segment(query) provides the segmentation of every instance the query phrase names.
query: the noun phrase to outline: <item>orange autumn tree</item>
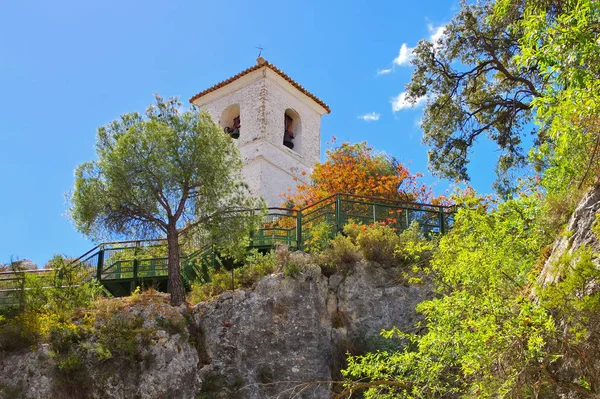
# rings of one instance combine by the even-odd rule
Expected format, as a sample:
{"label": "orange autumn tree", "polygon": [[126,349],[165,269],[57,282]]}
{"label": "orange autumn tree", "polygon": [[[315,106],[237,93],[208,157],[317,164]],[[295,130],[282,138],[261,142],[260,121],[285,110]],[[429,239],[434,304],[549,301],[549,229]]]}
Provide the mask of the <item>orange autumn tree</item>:
{"label": "orange autumn tree", "polygon": [[343,193],[378,197],[382,198],[407,201],[426,201],[431,200],[432,192],[426,185],[419,182],[420,174],[411,174],[407,168],[393,157],[384,153],[376,151],[364,141],[357,144],[343,143],[338,147],[326,150],[327,161],[316,164],[310,176],[311,183],[298,183],[296,193],[287,193],[281,194],[285,201],[284,206],[298,209],[337,193]]}

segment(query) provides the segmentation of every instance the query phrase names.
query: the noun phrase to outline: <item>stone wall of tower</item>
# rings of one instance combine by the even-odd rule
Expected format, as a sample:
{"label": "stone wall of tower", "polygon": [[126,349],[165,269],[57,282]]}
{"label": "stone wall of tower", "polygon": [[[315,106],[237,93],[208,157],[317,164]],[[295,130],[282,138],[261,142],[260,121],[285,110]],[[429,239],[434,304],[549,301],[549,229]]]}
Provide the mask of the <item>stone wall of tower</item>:
{"label": "stone wall of tower", "polygon": [[[221,116],[228,107],[237,103],[240,108],[240,137],[235,141],[239,148],[244,166],[243,176],[253,194],[264,197],[269,207],[281,206],[282,202],[281,194],[295,190],[298,181],[307,181],[311,169],[320,158],[320,114],[304,102],[301,93],[294,93],[295,88],[287,89],[288,83],[270,70],[259,70],[246,77],[245,85],[201,105],[200,109],[208,111],[214,121],[222,125]],[[283,146],[284,116],[286,109],[292,109],[300,116],[301,130],[294,139],[295,145],[293,150]]]}
{"label": "stone wall of tower", "polygon": [[[299,155],[299,161],[311,169],[314,164],[320,160],[320,125],[321,115],[299,98],[302,94],[295,95],[295,89],[291,92],[285,89],[289,84],[272,71],[268,70],[269,76],[265,83],[267,95],[266,98],[266,113],[265,117],[266,125],[267,139],[278,146],[280,146],[295,157]],[[284,116],[286,109],[292,109],[300,116],[301,124],[301,131],[294,140],[294,149],[291,150],[283,146]]]}

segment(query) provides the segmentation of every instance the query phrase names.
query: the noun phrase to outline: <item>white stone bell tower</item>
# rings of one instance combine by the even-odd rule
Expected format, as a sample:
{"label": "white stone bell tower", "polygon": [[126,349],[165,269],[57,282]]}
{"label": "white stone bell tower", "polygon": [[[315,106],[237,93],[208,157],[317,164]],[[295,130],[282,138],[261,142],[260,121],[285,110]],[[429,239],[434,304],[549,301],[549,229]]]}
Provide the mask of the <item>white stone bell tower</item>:
{"label": "white stone bell tower", "polygon": [[331,113],[328,106],[284,73],[260,56],[256,65],[192,97],[189,101],[204,110],[234,138],[239,147],[243,162],[243,175],[253,194],[262,196],[270,207],[279,207],[283,201],[280,195],[290,190],[294,191],[297,183],[294,178],[307,183],[311,168],[320,160],[320,122],[322,114]]}

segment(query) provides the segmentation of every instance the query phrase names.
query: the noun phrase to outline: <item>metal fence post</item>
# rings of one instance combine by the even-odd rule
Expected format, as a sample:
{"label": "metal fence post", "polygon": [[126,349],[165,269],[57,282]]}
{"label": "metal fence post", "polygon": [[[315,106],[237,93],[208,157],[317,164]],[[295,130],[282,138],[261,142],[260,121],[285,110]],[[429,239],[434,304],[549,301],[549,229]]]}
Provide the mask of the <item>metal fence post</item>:
{"label": "metal fence post", "polygon": [[104,250],[101,246],[101,248],[98,253],[96,277],[99,282],[101,281],[103,265],[104,261]]}
{"label": "metal fence post", "polygon": [[137,287],[138,281],[138,277],[139,261],[137,257],[139,242],[136,242],[134,249],[133,270],[133,277],[134,291]]}
{"label": "metal fence post", "polygon": [[297,211],[296,222],[296,235],[297,249],[302,251],[303,247],[302,226],[302,213],[299,211]]}
{"label": "metal fence post", "polygon": [[338,194],[336,194],[335,207],[336,228],[336,234],[342,231],[341,211],[341,196]]}
{"label": "metal fence post", "polygon": [[439,214],[440,232],[441,234],[445,234],[445,219],[444,215],[443,208],[440,207]]}
{"label": "metal fence post", "polygon": [[372,211],[373,215],[373,224],[376,224],[377,223],[376,216],[376,207],[375,203],[373,203],[372,207],[373,213]]}
{"label": "metal fence post", "polygon": [[23,273],[21,273],[21,290],[19,302],[19,307],[22,309],[24,309],[25,305],[25,274]]}

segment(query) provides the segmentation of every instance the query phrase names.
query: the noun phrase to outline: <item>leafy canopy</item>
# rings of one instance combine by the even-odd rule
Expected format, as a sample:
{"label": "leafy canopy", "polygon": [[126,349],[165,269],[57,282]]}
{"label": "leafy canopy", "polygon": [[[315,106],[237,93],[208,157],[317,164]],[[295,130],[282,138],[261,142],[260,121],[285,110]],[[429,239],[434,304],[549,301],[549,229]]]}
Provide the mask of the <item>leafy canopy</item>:
{"label": "leafy canopy", "polygon": [[430,197],[431,193],[429,189],[418,181],[420,174],[411,174],[409,170],[394,158],[384,153],[377,152],[365,142],[355,144],[343,143],[338,147],[326,150],[327,158],[325,162],[316,164],[310,176],[310,183],[301,183],[297,185],[297,193],[283,195],[287,205],[301,207],[315,202],[337,193],[343,193],[409,201],[425,200]]}
{"label": "leafy canopy", "polygon": [[238,151],[230,139],[210,118],[208,114],[199,112],[194,106],[187,112],[180,112],[181,105],[178,100],[172,98],[166,101],[157,96],[154,104],[149,107],[144,115],[129,113],[99,129],[96,149],[98,160],[82,164],[75,171],[76,178],[72,201],[71,214],[78,230],[95,238],[121,236],[147,239],[167,235],[169,257],[169,274],[173,304],[183,302],[179,264],[179,239],[195,238],[205,244],[208,239],[223,239],[222,246],[237,249],[244,248],[250,231],[256,223],[256,215],[245,210],[261,207],[263,203],[251,196],[241,178],[242,165]]}
{"label": "leafy canopy", "polygon": [[173,97],[166,102],[156,96],[156,103],[150,106],[144,115],[129,113],[99,129],[96,148],[98,160],[81,164],[75,171],[76,179],[72,200],[71,214],[78,229],[85,234],[98,238],[118,235],[141,238],[157,237],[166,233],[170,221],[174,221],[180,233],[188,232],[199,225],[214,226],[216,220],[223,217],[224,212],[257,207],[257,201],[250,196],[240,177],[241,161],[237,150],[231,141],[211,119],[208,114],[199,112],[194,108],[182,114],[179,110],[181,104]]}
{"label": "leafy canopy", "polygon": [[552,193],[564,192],[576,187],[580,188],[595,183],[599,170],[598,147],[600,143],[598,110],[600,106],[600,43],[598,39],[600,32],[598,21],[600,17],[600,6],[597,2],[589,0],[565,2],[562,12],[555,16],[542,7],[533,3],[526,10],[524,18],[520,23],[524,33],[520,41],[522,52],[516,59],[525,68],[536,65],[547,84],[532,103],[535,107],[538,124],[545,126],[550,140],[533,152],[533,158],[540,168],[546,168],[544,183]]}
{"label": "leafy canopy", "polygon": [[[469,154],[476,141],[486,137],[496,143],[501,153],[497,164],[499,176],[510,168],[523,166],[526,159],[523,147],[523,130],[527,130],[531,117],[532,98],[538,94],[542,81],[535,64],[524,67],[515,62],[514,55],[519,53],[519,41],[523,33],[511,25],[521,17],[520,2],[516,2],[503,16],[494,18],[494,1],[485,0],[474,4],[462,2],[460,10],[445,27],[444,36],[437,42],[421,41],[413,52],[415,56],[412,62],[415,66],[411,80],[407,86],[408,100],[415,102],[423,97],[428,98],[422,121],[423,142],[430,146],[429,155],[430,167],[433,172],[443,177],[468,180],[467,166],[469,162]],[[508,182],[499,181],[499,187]]]}

